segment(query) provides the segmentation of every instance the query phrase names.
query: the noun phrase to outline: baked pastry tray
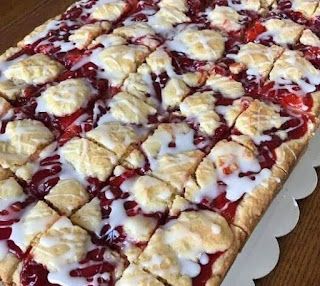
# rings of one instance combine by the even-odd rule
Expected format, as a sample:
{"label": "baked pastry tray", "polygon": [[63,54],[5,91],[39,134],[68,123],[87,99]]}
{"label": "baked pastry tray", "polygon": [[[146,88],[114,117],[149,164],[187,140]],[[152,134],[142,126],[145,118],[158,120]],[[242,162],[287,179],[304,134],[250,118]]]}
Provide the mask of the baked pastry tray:
{"label": "baked pastry tray", "polygon": [[[263,257],[261,267],[238,271],[236,263],[225,282],[239,286],[239,271],[243,276],[243,286],[269,271],[276,260],[276,248],[271,248],[267,256],[257,249],[259,244],[276,245],[275,236],[284,235],[298,218],[294,200],[305,196],[296,189],[300,168],[311,170],[304,178],[315,175],[308,157],[313,150],[305,151],[320,124],[320,5],[318,0],[140,0],[82,0],[75,3],[64,13],[38,27],[14,47],[10,48],[0,56],[0,279],[7,286],[74,286],[147,286],[215,286],[220,284],[247,240],[252,237],[239,258],[240,264],[250,266],[252,252]],[[281,218],[288,218],[287,229],[273,223],[284,204],[291,212]],[[254,234],[254,229],[291,173],[291,178]],[[314,180],[310,179],[301,186],[305,193],[311,191]],[[235,274],[238,281],[231,281]]]}
{"label": "baked pastry tray", "polygon": [[315,168],[320,166],[320,155],[319,151],[320,137],[319,130],[316,135],[311,141],[309,146],[288,179],[283,188],[274,200],[252,234],[232,266],[221,285],[226,286],[240,285],[247,286],[254,285],[254,279],[262,278],[272,271],[276,265],[281,254],[277,238],[284,236],[291,232],[299,221],[299,211],[298,200],[306,198],[316,189],[318,178]]}

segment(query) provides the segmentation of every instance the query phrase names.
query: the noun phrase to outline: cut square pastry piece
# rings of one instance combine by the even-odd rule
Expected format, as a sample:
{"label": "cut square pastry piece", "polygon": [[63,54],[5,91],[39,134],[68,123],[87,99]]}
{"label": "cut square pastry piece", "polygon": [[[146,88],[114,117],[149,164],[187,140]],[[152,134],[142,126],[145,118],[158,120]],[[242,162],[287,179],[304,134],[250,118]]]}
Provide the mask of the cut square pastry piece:
{"label": "cut square pastry piece", "polygon": [[135,125],[143,124],[145,125],[149,123],[149,118],[150,118],[157,113],[157,109],[138,98],[127,92],[119,92],[109,101],[107,105],[108,107],[107,112],[102,116],[100,118],[98,122],[99,125],[109,122],[120,122],[126,124],[137,124]]}
{"label": "cut square pastry piece", "polygon": [[[136,15],[132,15],[127,21],[123,22],[123,26],[116,28],[113,32],[113,34],[118,35],[124,38],[129,42],[133,44],[142,44],[148,47],[153,50],[159,46],[164,42],[164,39],[154,31],[154,30],[149,24],[144,22],[136,21],[135,16]],[[139,10],[139,16],[141,16],[141,12]]]}
{"label": "cut square pastry piece", "polygon": [[233,141],[224,140],[217,143],[199,165],[194,175],[190,178],[186,184],[184,197],[190,201],[211,209],[219,213],[223,216],[230,222],[244,229],[247,233],[251,233],[257,222],[268,206],[269,203],[279,190],[281,181],[286,178],[286,173],[272,164],[267,165],[257,152],[257,150],[250,149],[240,143]]}
{"label": "cut square pastry piece", "polygon": [[[2,220],[0,243],[0,276],[1,280],[11,284],[12,280],[12,275],[16,268],[19,261],[24,257],[30,246],[34,244],[37,238],[42,234],[59,218],[58,214],[43,202],[33,203],[30,198],[23,199],[24,194],[11,184],[10,188],[16,191],[16,200],[8,207],[0,212],[1,222]],[[12,195],[9,200],[14,201]]]}
{"label": "cut square pastry piece", "polygon": [[136,71],[138,67],[144,60],[146,56],[150,53],[148,48],[143,45],[128,44],[126,39],[116,34],[112,34],[108,35],[103,35],[97,38],[95,42],[94,41],[90,50],[81,56],[81,60],[72,67],[72,70],[86,70],[86,67],[90,67],[89,72],[92,74],[96,74],[98,78],[103,78],[108,80],[111,86],[119,86],[129,74]]}
{"label": "cut square pastry piece", "polygon": [[26,283],[32,284],[40,281],[45,285],[52,285],[67,286],[75,284],[81,286],[91,285],[90,283],[108,285],[114,285],[115,281],[121,276],[124,266],[124,262],[117,253],[113,252],[105,247],[99,247],[91,242],[89,234],[84,230],[79,227],[72,224],[70,220],[65,217],[62,217],[52,225],[46,233],[42,236],[37,244],[32,249],[30,253],[19,265],[13,276],[13,282],[19,285]]}
{"label": "cut square pastry piece", "polygon": [[129,8],[129,5],[125,2],[127,1],[115,1],[110,3],[100,4],[100,3],[96,5],[95,6],[91,14],[91,18],[97,20],[115,21],[116,20]]}
{"label": "cut square pastry piece", "polygon": [[163,286],[165,285],[161,282],[155,277],[147,272],[143,270],[138,266],[134,264],[130,264],[126,270],[124,272],[120,280],[116,282],[116,286],[130,286],[134,285],[139,286]]}
{"label": "cut square pastry piece", "polygon": [[[151,27],[156,31],[160,33],[166,34],[173,30],[175,26],[182,23],[186,23],[191,21],[190,17],[187,16],[188,9],[189,3],[184,0],[176,1],[175,3],[172,1],[163,0],[158,3],[158,5],[160,8],[157,12],[152,14],[148,16],[146,20]],[[194,14],[198,11],[193,11],[190,9]],[[194,7],[189,7],[192,8]]]}
{"label": "cut square pastry piece", "polygon": [[153,134],[149,136],[139,149],[133,150],[125,159],[125,164],[132,168],[139,168],[148,172],[158,178],[172,185],[181,193],[186,178],[193,172],[203,156],[203,152],[199,150],[195,143],[195,132],[186,123],[173,123],[171,124],[160,124]]}
{"label": "cut square pastry piece", "polygon": [[227,32],[237,31],[241,29],[242,27],[242,19],[245,18],[234,9],[234,8],[226,6],[220,6],[216,5],[208,14],[207,17],[213,27],[216,27]]}
{"label": "cut square pastry piece", "polygon": [[178,33],[171,41],[167,42],[168,46],[172,51],[176,51],[178,53],[184,53],[186,57],[193,60],[204,61],[215,61],[222,57],[225,49],[225,42],[224,38],[221,33],[216,31],[207,29],[201,30],[193,26],[188,26]]}
{"label": "cut square pastry piece", "polygon": [[197,71],[197,64],[190,62],[190,65],[180,65],[178,62],[179,58],[175,57],[170,50],[163,48],[159,48],[146,58],[146,64],[143,64],[138,68],[137,73],[131,73],[125,81],[122,89],[134,95],[149,104],[157,108],[159,112],[163,112],[177,108],[180,102],[189,94],[192,87],[200,86],[205,81],[205,75],[204,71]]}
{"label": "cut square pastry piece", "polygon": [[100,125],[94,129],[86,133],[86,137],[96,142],[116,154],[118,159],[119,159],[127,152],[130,147],[143,141],[146,137],[148,133],[148,128],[141,128],[130,125],[121,124],[120,122],[108,122]]}
{"label": "cut square pastry piece", "polygon": [[217,213],[207,210],[199,209],[196,205],[192,205],[181,197],[177,197],[174,202],[171,211],[171,215],[165,224],[158,229],[152,237],[139,259],[137,264],[149,272],[167,282],[168,284],[177,286],[180,285],[219,285],[224,275],[227,271],[227,265],[232,262],[240,248],[245,235],[242,231],[229,225],[225,219]]}
{"label": "cut square pastry piece", "polygon": [[[55,142],[39,154],[38,158],[20,168],[16,172],[17,176],[27,180],[28,186],[33,195],[41,199],[48,194],[48,201],[52,200],[52,204],[63,213],[76,209],[86,202],[87,198],[83,189],[90,193],[95,193],[100,190],[100,186],[111,174],[118,160],[115,154],[110,151],[87,139],[83,138],[74,138],[61,147]],[[71,189],[66,193],[71,197],[75,196],[72,204],[69,210],[66,210],[69,206],[56,200],[55,195],[61,195],[60,185],[55,185],[62,180],[68,180],[62,184],[70,184],[76,190]],[[54,189],[53,198],[49,192],[55,186],[59,189]],[[78,183],[82,183],[80,187]]]}
{"label": "cut square pastry piece", "polygon": [[265,165],[275,164],[285,171],[289,173],[296,161],[307,144],[315,128],[315,124],[308,114],[290,112],[286,110],[278,105],[263,102],[255,99],[244,112],[240,115],[236,121],[234,130],[232,131],[233,139],[253,150],[257,149],[259,154],[264,161]]}
{"label": "cut square pastry piece", "polygon": [[74,43],[76,48],[81,50],[86,48],[95,38],[104,32],[108,32],[111,26],[108,22],[95,22],[97,23],[90,24],[86,24],[82,26],[78,29],[73,31],[72,32],[68,39],[72,42]]}
{"label": "cut square pastry piece", "polygon": [[11,64],[11,66],[9,62],[9,67],[3,71],[3,75],[8,79],[18,84],[21,83],[33,85],[41,84],[54,80],[63,70],[63,66],[59,63],[51,59],[47,56],[42,54],[36,54],[29,57],[25,57],[22,59]]}
{"label": "cut square pastry piece", "polygon": [[53,206],[63,215],[69,216],[76,210],[88,202],[89,196],[83,185],[76,180],[72,179],[66,179],[64,180],[60,180],[50,191],[44,198],[48,202]]}
{"label": "cut square pastry piece", "polygon": [[36,98],[37,104],[36,113],[43,112],[59,117],[62,117],[70,115],[74,113],[81,108],[84,108],[87,104],[90,98],[98,92],[91,86],[90,82],[83,78],[79,79],[68,79],[61,82],[55,85],[50,86],[42,92],[41,96]]}
{"label": "cut square pastry piece", "polygon": [[249,27],[246,32],[246,41],[253,41],[269,46],[275,44],[283,46],[292,45],[296,43],[299,39],[304,29],[304,26],[296,23],[289,19],[279,19],[277,17],[273,18],[270,18],[264,21],[257,21],[253,27]]}
{"label": "cut square pastry piece", "polygon": [[194,89],[196,92],[184,98],[184,99],[179,106],[179,110],[174,112],[175,116],[181,115],[181,116],[185,117],[187,122],[195,131],[199,133],[197,142],[201,142],[200,137],[204,137],[203,142],[207,136],[211,139],[211,144],[207,144],[211,146],[226,136],[227,136],[229,128],[232,126],[235,120],[245,107],[250,98],[244,97],[245,90],[241,82],[236,81],[227,76],[222,76],[213,72],[207,80],[204,86],[198,89]]}
{"label": "cut square pastry piece", "polygon": [[26,162],[28,158],[47,145],[52,142],[54,138],[52,133],[49,130],[44,124],[38,121],[30,119],[24,119],[20,120],[13,120],[3,124],[5,126],[3,134],[0,134],[0,165],[4,168],[12,168],[12,169],[16,166],[22,165]]}
{"label": "cut square pastry piece", "polygon": [[275,45],[268,47],[261,44],[253,43],[249,43],[241,46],[239,52],[236,54],[229,54],[225,57],[234,60],[234,63],[230,65],[230,70],[233,74],[237,74],[245,70],[247,74],[254,77],[258,79],[262,78],[266,78],[271,70],[274,62],[280,56],[284,49]]}
{"label": "cut square pastry piece", "polygon": [[163,220],[173,199],[174,189],[167,184],[153,177],[146,175],[139,175],[138,171],[117,166],[113,175],[109,180],[105,187],[101,190],[97,196],[72,215],[71,220],[91,232],[95,234],[96,238],[103,243],[119,249],[131,261],[135,260],[139,255],[159,223]]}
{"label": "cut square pastry piece", "polygon": [[296,51],[286,50],[281,56],[275,63],[273,68],[271,71],[269,76],[270,80],[281,83],[293,83],[298,85],[302,91],[306,93],[315,91],[320,84],[320,70],[316,69],[311,63],[302,56],[302,54]]}

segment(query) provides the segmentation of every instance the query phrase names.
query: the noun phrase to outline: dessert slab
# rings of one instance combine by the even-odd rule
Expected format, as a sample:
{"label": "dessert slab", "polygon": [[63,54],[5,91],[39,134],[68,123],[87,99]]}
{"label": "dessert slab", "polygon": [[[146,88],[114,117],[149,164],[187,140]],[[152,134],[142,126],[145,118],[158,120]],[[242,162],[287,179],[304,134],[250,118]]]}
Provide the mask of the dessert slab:
{"label": "dessert slab", "polygon": [[[218,285],[247,238],[282,185],[312,136],[318,124],[319,106],[318,2],[267,3],[256,1],[231,2],[164,1],[81,1],[72,6],[67,12],[41,26],[1,57],[0,69],[1,117],[1,150],[2,200],[1,278],[6,284],[36,285],[131,285],[134,277],[142,285]],[[41,217],[42,223],[34,224]]]}

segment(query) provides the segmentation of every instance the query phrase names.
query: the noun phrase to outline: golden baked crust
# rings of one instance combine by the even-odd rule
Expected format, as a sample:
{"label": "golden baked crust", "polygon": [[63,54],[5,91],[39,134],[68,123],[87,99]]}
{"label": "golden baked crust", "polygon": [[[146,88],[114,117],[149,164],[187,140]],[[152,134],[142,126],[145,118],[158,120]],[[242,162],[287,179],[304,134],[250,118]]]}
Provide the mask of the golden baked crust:
{"label": "golden baked crust", "polygon": [[[0,58],[0,220],[8,224],[10,239],[23,253],[30,249],[30,253],[17,257],[9,251],[6,239],[0,241],[0,280],[8,285],[20,285],[28,263],[41,263],[47,272],[49,283],[65,286],[100,282],[120,285],[197,285],[202,266],[211,263],[212,274],[205,286],[218,286],[249,236],[303,152],[320,121],[320,69],[312,54],[320,42],[313,27],[309,29],[301,22],[315,23],[320,7],[317,0],[292,0],[284,5],[273,0],[252,0],[230,1],[223,6],[205,1],[169,0],[145,2],[116,0],[110,1],[77,2],[62,15],[50,20],[37,28],[14,48],[7,50]],[[99,272],[103,267],[108,269],[89,278],[71,276]],[[6,213],[16,211],[12,225],[7,220]]]}

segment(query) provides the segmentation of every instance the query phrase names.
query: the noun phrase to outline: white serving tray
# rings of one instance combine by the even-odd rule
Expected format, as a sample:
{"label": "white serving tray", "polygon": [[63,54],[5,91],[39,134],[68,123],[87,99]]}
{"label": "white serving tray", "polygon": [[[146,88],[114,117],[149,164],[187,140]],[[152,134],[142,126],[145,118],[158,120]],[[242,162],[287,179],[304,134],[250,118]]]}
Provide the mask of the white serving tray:
{"label": "white serving tray", "polygon": [[255,286],[254,279],[262,278],[272,271],[278,262],[280,251],[277,238],[285,235],[292,231],[298,222],[300,211],[296,200],[302,199],[310,195],[316,188],[318,179],[317,174],[314,168],[320,165],[320,133],[319,130],[311,141],[306,151],[290,175],[283,188],[274,200],[250,237],[229,271],[221,286]]}

